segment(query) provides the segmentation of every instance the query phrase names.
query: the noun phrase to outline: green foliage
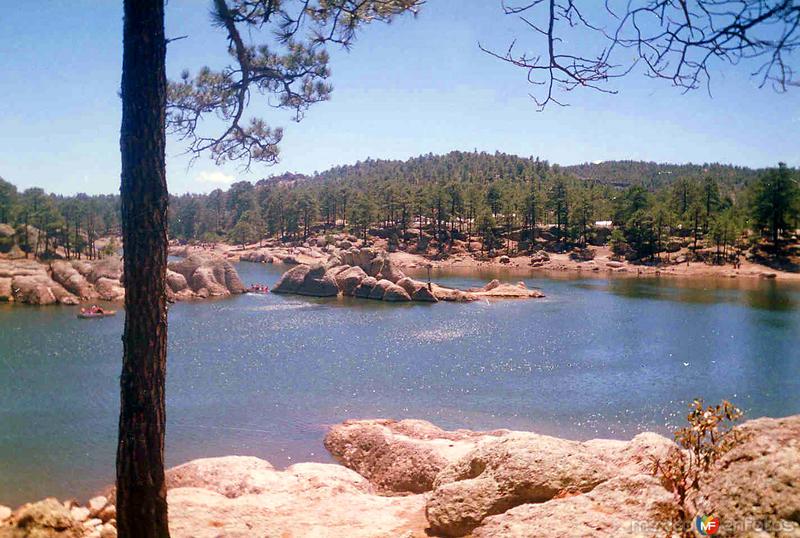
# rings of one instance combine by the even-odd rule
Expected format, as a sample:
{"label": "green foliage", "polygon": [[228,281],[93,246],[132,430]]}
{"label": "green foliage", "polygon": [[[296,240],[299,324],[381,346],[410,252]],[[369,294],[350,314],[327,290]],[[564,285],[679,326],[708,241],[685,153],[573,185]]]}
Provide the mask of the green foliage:
{"label": "green foliage", "polygon": [[360,232],[366,242],[367,238],[367,232],[370,226],[375,219],[376,211],[376,206],[372,199],[366,196],[359,196],[353,205],[350,220],[357,233]]}
{"label": "green foliage", "polygon": [[612,231],[609,242],[611,250],[615,256],[622,257],[626,256],[630,248],[627,242],[624,234],[622,230],[617,228]]}
{"label": "green foliage", "polygon": [[112,237],[103,247],[100,252],[101,257],[110,257],[116,255],[120,247],[116,239],[117,238]]}
{"label": "green foliage", "polygon": [[779,163],[778,168],[769,170],[764,174],[753,184],[751,194],[751,214],[757,231],[763,231],[767,232],[776,246],[782,233],[788,232],[791,221],[797,224],[798,213],[800,213],[800,191],[798,175],[793,169],[789,169],[785,163]]}
{"label": "green foliage", "polygon": [[743,412],[726,400],[715,406],[704,407],[703,399],[696,399],[689,405],[690,411],[687,416],[688,426],[675,431],[675,439],[680,448],[674,447],[664,459],[653,458],[652,472],[674,496],[674,504],[667,513],[662,514],[665,523],[680,536],[687,538],[695,536],[691,523],[698,511],[695,498],[699,492],[704,478],[717,460],[742,440],[742,436],[732,426],[743,417]]}
{"label": "green foliage", "polygon": [[482,250],[487,252],[490,256],[493,252],[502,245],[496,233],[497,224],[495,219],[490,210],[486,210],[480,214],[477,220],[477,230],[482,239]]}

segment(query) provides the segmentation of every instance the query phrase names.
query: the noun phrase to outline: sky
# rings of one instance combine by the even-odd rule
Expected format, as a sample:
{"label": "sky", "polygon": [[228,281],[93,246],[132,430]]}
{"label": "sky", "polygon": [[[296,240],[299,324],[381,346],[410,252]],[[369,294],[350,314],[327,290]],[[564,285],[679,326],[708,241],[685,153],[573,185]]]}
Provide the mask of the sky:
{"label": "sky", "polygon": [[[662,81],[650,80],[637,71],[613,84],[617,96],[579,90],[562,96],[570,107],[551,106],[538,113],[525,73],[480,51],[478,43],[501,51],[517,36],[522,47],[535,52],[540,45],[519,20],[502,14],[499,0],[429,0],[417,17],[406,17],[391,24],[374,24],[365,29],[351,51],[331,50],[332,100],[314,105],[300,124],[256,99],[249,111],[285,129],[279,165],[254,165],[248,173],[233,163],[220,168],[204,156],[190,165],[180,140],[167,139],[167,175],[170,192],[206,192],[238,180],[253,181],[286,171],[311,173],[369,158],[404,159],[421,154],[476,150],[534,156],[564,165],[592,161],[627,159],[682,163],[722,162],[756,167],[769,166],[781,161],[800,166],[800,88],[783,94],[758,87],[747,66],[714,66],[711,97],[704,90],[686,94]],[[118,95],[122,53],[122,1],[54,0],[46,2],[8,4],[0,17],[0,176],[23,189],[37,185],[55,193],[114,193],[119,191],[119,131],[121,107]],[[228,63],[224,31],[209,24],[210,0],[168,0],[166,20],[168,37],[188,36],[169,44],[167,58],[168,77],[177,78],[184,68],[194,72],[204,64],[217,68]],[[253,40],[268,41],[270,36],[253,34]]]}

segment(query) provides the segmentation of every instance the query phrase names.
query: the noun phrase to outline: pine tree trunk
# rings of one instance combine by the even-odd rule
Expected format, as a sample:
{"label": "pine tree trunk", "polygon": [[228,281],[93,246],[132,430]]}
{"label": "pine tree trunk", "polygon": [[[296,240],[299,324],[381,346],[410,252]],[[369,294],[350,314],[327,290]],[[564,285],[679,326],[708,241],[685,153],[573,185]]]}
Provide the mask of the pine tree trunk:
{"label": "pine tree trunk", "polygon": [[164,0],[124,0],[124,46],[121,90],[122,98],[121,155],[122,159],[121,198],[126,316],[123,339],[123,365],[121,377],[121,400],[117,457],[117,526],[120,538],[163,538],[169,536],[164,475],[165,393],[167,326],[165,283],[167,252],[167,209],[168,195],[165,173],[165,111],[166,95],[164,19]]}

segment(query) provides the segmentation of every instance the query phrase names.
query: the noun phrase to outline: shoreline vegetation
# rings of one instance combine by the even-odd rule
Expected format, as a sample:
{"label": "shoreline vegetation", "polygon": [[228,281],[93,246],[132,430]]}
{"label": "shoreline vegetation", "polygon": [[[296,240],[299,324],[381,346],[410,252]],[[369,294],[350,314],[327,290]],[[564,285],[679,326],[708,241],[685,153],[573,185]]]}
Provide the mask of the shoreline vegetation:
{"label": "shoreline vegetation", "polygon": [[[652,537],[694,532],[685,528],[695,523],[679,518],[679,509],[689,505],[700,514],[712,514],[720,520],[719,536],[796,535],[800,530],[797,512],[800,495],[796,478],[800,472],[800,414],[783,418],[758,418],[734,427],[730,437],[737,440],[713,459],[700,481],[679,504],[669,483],[657,470],[679,451],[676,443],[656,433],[644,432],[627,441],[600,439],[578,442],[529,432],[505,430],[484,432],[465,430],[445,431],[423,420],[349,420],[331,427],[323,443],[337,463],[298,463],[280,471],[265,460],[249,456],[229,456],[193,460],[166,471],[171,534],[176,537],[209,538],[220,536],[328,536],[332,538],[387,537],[422,538],[428,536],[490,538],[534,536],[581,536],[603,538],[632,535]],[[116,536],[116,511],[113,486],[84,503],[48,499],[12,509],[0,505],[0,537],[109,538]]]}

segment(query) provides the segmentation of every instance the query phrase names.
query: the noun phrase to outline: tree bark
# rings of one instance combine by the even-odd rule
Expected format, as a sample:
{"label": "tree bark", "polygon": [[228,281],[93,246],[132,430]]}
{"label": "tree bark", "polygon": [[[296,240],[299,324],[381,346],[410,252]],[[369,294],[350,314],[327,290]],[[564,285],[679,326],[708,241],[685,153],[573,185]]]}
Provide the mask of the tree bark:
{"label": "tree bark", "polygon": [[124,45],[121,90],[122,101],[121,150],[121,205],[124,258],[125,303],[126,313],[123,341],[123,358],[117,463],[117,526],[120,538],[164,538],[169,536],[164,471],[165,389],[167,328],[165,284],[167,253],[167,209],[168,197],[165,168],[165,118],[166,96],[164,17],[164,0],[124,0]]}

